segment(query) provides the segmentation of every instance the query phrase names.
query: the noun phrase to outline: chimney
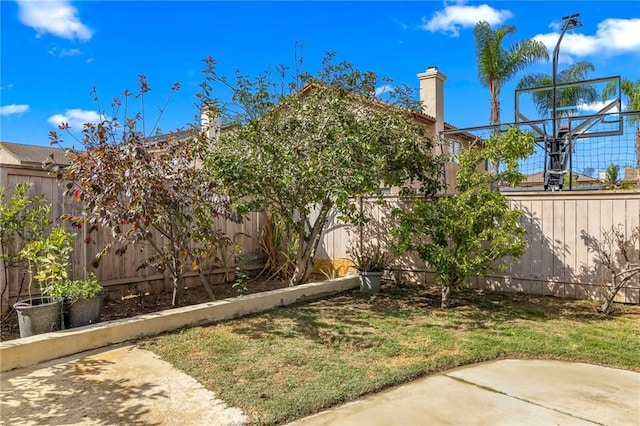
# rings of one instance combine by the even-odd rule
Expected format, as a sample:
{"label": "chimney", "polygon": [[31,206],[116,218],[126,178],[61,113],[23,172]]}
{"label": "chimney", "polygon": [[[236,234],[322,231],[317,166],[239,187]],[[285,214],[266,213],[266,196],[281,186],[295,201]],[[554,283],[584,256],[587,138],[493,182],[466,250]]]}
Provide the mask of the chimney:
{"label": "chimney", "polygon": [[447,77],[434,66],[429,66],[425,72],[417,75],[420,82],[420,99],[422,106],[422,112],[436,118],[435,129],[436,134],[444,130],[444,82]]}
{"label": "chimney", "polygon": [[204,106],[201,110],[201,128],[208,138],[211,138],[217,141],[220,134],[220,120],[215,108],[211,106]]}

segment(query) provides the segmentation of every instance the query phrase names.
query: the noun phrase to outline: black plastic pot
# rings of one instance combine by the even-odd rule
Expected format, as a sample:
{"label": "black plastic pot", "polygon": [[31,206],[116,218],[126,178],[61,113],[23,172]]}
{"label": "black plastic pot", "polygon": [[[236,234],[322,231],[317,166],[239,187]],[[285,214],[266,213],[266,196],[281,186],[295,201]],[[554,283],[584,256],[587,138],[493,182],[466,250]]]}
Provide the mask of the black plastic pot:
{"label": "black plastic pot", "polygon": [[66,328],[72,328],[79,327],[100,322],[101,312],[102,314],[104,295],[100,295],[96,297],[87,299],[82,298],[71,301],[65,301],[65,322]]}
{"label": "black plastic pot", "polygon": [[20,335],[21,338],[53,331],[61,330],[62,321],[62,300],[44,296],[40,297],[19,301],[12,306],[17,311]]}

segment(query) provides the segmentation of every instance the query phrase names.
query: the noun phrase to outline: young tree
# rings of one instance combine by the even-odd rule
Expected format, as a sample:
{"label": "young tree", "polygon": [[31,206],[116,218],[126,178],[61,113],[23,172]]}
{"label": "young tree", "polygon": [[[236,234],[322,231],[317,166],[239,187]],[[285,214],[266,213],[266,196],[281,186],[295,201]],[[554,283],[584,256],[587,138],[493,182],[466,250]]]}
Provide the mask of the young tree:
{"label": "young tree", "polygon": [[[599,99],[595,86],[588,86],[582,85],[563,88],[557,90],[556,107],[561,107],[557,110],[556,117],[568,116],[576,113],[578,104],[587,104],[595,102]],[[536,109],[541,117],[550,118],[553,108],[553,100],[551,88],[552,84],[552,76],[544,73],[528,74],[521,79],[518,85],[518,89],[548,86],[550,90],[536,92],[532,93],[533,100],[536,105]],[[556,84],[569,83],[587,79],[588,73],[596,68],[589,62],[578,62],[559,73],[556,77]]]}
{"label": "young tree", "polygon": [[608,190],[613,190],[619,188],[621,183],[621,179],[619,173],[619,166],[615,164],[610,164],[606,170],[606,174],[603,183],[604,188]]}
{"label": "young tree", "polygon": [[[2,265],[3,285],[1,293],[3,302],[9,288],[10,270],[23,266],[23,260],[20,256],[21,250],[30,243],[44,237],[45,228],[49,225],[50,204],[46,204],[44,195],[34,196],[27,194],[32,184],[24,182],[16,184],[11,196],[7,200],[6,188],[0,186],[0,261]],[[18,293],[22,293],[23,274],[20,284]]]}
{"label": "young tree", "polygon": [[[636,167],[638,171],[638,180],[637,185],[640,190],[640,107],[640,79],[634,81],[627,79],[622,79],[620,90],[625,97],[626,97],[627,111],[636,111],[638,114],[626,116],[631,124],[635,124],[635,138],[636,158],[637,162]],[[603,91],[602,96],[603,100],[608,99],[611,95],[615,94],[618,89],[615,83],[609,83]]]}
{"label": "young tree", "polygon": [[586,243],[596,254],[596,260],[605,267],[610,277],[610,281],[605,288],[605,299],[603,303],[597,307],[597,311],[604,314],[610,314],[613,310],[613,301],[618,292],[626,286],[633,279],[640,274],[640,248],[638,244],[640,241],[640,227],[636,227],[632,229],[629,235],[626,235],[621,224],[616,227],[612,227],[608,230],[603,230],[602,239],[598,240],[584,231],[582,231],[582,238]]}
{"label": "young tree", "polygon": [[[211,150],[205,163],[208,172],[227,187],[240,213],[255,211],[273,212],[286,223],[286,229],[293,235],[285,240],[295,242],[295,265],[289,285],[305,283],[312,270],[312,262],[330,212],[335,208],[345,221],[362,220],[351,197],[379,192],[381,184],[398,186],[419,182],[421,192],[434,193],[439,186],[440,164],[432,154],[432,142],[418,112],[418,105],[407,88],[395,89],[384,102],[377,97],[376,90],[381,84],[392,84],[387,80],[381,80],[372,72],[361,72],[346,62],[335,63],[333,54],[325,57],[317,76],[297,73],[290,75],[288,69],[279,66],[277,80],[266,73],[254,79],[237,75],[234,85],[217,75],[213,59],[207,59],[206,80],[202,97],[204,105],[226,124],[237,124],[230,129],[223,129],[217,141],[210,143]],[[223,84],[232,90],[232,104],[225,105],[211,96],[212,85]]]}
{"label": "young tree", "polygon": [[[513,259],[517,259],[524,254],[527,244],[524,228],[518,224],[521,212],[510,208],[507,198],[499,192],[490,189],[491,183],[504,182],[514,185],[525,178],[518,170],[518,160],[525,158],[533,153],[534,137],[529,134],[524,134],[512,127],[508,132],[487,141],[485,150],[475,146],[460,152],[459,158],[460,168],[457,175],[456,194],[450,197],[442,196],[432,201],[416,201],[410,210],[396,209],[393,214],[399,221],[393,230],[394,250],[397,255],[413,251],[434,270],[436,283],[442,287],[441,308],[448,308],[450,292],[459,288],[471,276],[504,269]],[[484,159],[494,161],[501,160],[505,162],[505,170],[497,175],[479,171],[477,165]]]}
{"label": "young tree", "polygon": [[[198,164],[202,159],[194,131],[171,133],[164,138],[147,138],[137,127],[143,127],[144,115],[138,114],[132,118],[127,117],[123,128],[116,119],[105,118],[97,124],[89,123],[84,126],[82,144],[86,150],[64,149],[71,165],[63,169],[53,166],[50,171],[57,173],[59,181],[66,184],[65,194],[72,197],[82,204],[82,216],[64,218],[76,224],[84,224],[94,231],[99,226],[111,230],[113,241],[104,247],[97,257],[94,266],[115,245],[115,254],[123,254],[132,243],[151,246],[153,254],[140,267],[151,266],[170,271],[173,281],[173,306],[177,303],[178,292],[184,271],[189,267],[198,272],[203,283],[213,300],[214,296],[200,268],[201,254],[230,243],[227,235],[215,228],[215,218],[238,219],[229,211],[230,199],[221,192],[217,181],[206,174]],[[145,78],[141,76],[141,88],[136,98],[144,99],[144,94],[150,90]],[[121,100],[114,100],[112,117],[117,117]],[[52,131],[50,137],[52,144],[61,145],[62,140]],[[132,95],[125,90],[125,105]],[[68,125],[63,122],[60,129],[68,129]]]}

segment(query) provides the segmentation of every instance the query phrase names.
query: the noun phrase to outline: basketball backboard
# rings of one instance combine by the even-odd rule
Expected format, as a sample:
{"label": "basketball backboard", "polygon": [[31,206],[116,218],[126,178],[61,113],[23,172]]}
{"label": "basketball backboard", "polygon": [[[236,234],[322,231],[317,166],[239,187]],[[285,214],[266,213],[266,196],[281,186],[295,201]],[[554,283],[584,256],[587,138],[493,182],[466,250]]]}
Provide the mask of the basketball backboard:
{"label": "basketball backboard", "polygon": [[515,122],[527,127],[534,134],[538,140],[544,140],[558,135],[553,135],[555,129],[557,134],[561,129],[565,134],[568,130],[570,139],[618,135],[622,134],[623,129],[622,118],[618,113],[622,110],[620,85],[622,79],[618,76],[615,76],[567,83],[557,84],[555,88],[556,105],[555,110],[555,124],[553,118],[553,85],[542,86],[515,90]]}

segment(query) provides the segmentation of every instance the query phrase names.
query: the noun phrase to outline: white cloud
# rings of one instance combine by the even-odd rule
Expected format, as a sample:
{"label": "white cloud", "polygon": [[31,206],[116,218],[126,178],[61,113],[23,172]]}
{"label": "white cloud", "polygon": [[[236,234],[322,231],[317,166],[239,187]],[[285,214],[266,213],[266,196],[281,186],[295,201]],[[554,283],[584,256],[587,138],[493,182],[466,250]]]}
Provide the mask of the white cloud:
{"label": "white cloud", "polygon": [[409,27],[409,25],[402,21],[396,18],[394,18],[393,17],[392,22],[400,26],[403,30],[407,30]]}
{"label": "white cloud", "polygon": [[6,90],[4,89],[8,90],[12,89],[14,86],[14,84],[13,83],[9,83],[5,86],[0,86],[0,90]]}
{"label": "white cloud", "polygon": [[[578,29],[569,30],[564,36],[561,47],[562,53],[579,57],[583,57],[597,54],[605,56],[610,56],[627,53],[635,53],[640,54],[640,18],[630,19],[615,19],[611,18],[603,21],[598,24],[595,35],[586,35],[578,32]],[[559,32],[535,35],[535,39],[543,42],[551,52],[554,48],[559,36]]]}
{"label": "white cloud", "polygon": [[[577,107],[578,110],[588,113],[596,113],[600,112],[603,108],[611,103],[611,101],[603,102],[605,101],[598,101],[598,102],[578,104]],[[609,113],[614,113],[619,112],[619,108],[617,106],[606,112]],[[623,109],[626,107],[623,103]]]}
{"label": "white cloud", "polygon": [[382,85],[384,86],[377,87],[375,90],[375,94],[376,96],[380,96],[386,93],[388,93],[394,90],[395,89],[393,86],[389,85]]}
{"label": "white cloud", "polygon": [[29,105],[25,104],[10,104],[12,105],[8,105],[0,106],[0,115],[7,115],[22,114],[29,111]]}
{"label": "white cloud", "polygon": [[66,57],[82,55],[82,54],[81,50],[76,48],[68,49],[58,49],[60,48],[53,46],[48,52],[51,56],[58,57],[63,58],[61,57]]}
{"label": "white cloud", "polygon": [[562,28],[562,21],[556,20],[557,21],[553,21],[549,24],[549,28],[550,28],[555,32],[560,32]]}
{"label": "white cloud", "polygon": [[461,28],[469,27],[473,27],[480,21],[486,21],[491,25],[501,24],[514,15],[508,10],[497,10],[485,4],[474,6],[459,4],[453,4],[445,7],[443,11],[436,12],[431,19],[422,18],[423,24],[419,27],[430,32],[442,31],[448,33],[453,37],[458,37]]}
{"label": "white cloud", "polygon": [[577,105],[577,109],[584,112],[591,112],[596,113],[600,111],[606,105],[605,102],[599,101],[601,102],[596,102],[583,104],[579,104]]}
{"label": "white cloud", "polygon": [[81,131],[85,123],[92,123],[96,124],[102,120],[98,112],[79,109],[67,109],[64,114],[56,114],[50,117],[47,121],[52,125],[57,127],[62,123],[68,123],[71,129]]}
{"label": "white cloud", "polygon": [[19,17],[21,22],[26,25],[35,29],[39,35],[50,33],[59,37],[72,40],[77,39],[84,41],[89,40],[93,34],[92,30],[82,23],[77,15],[77,9],[71,6],[70,2],[66,0],[51,0],[45,1],[17,0],[19,7]]}
{"label": "white cloud", "polygon": [[76,48],[72,49],[62,49],[60,52],[59,56],[63,57],[66,56],[73,56],[80,55],[83,53],[78,49],[74,49]]}

